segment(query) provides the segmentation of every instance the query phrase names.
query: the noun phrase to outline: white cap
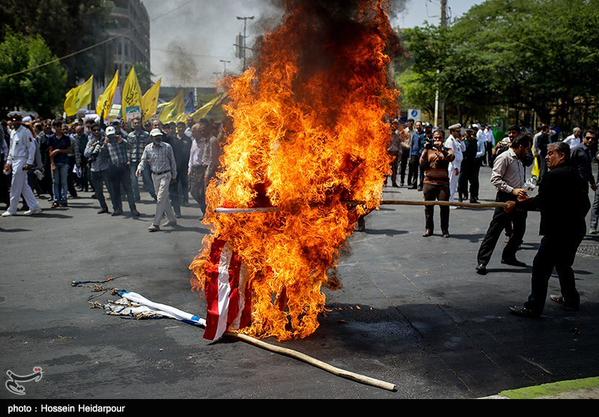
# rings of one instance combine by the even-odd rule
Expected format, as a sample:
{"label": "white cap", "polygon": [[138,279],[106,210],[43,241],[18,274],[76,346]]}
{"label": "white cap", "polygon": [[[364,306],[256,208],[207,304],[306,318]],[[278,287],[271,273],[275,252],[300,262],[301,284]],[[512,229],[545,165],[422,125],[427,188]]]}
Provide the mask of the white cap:
{"label": "white cap", "polygon": [[162,136],[163,136],[163,132],[159,129],[153,129],[150,134],[151,137]]}
{"label": "white cap", "polygon": [[458,124],[453,125],[449,127],[449,130],[460,130],[462,128],[461,124],[458,123]]}
{"label": "white cap", "polygon": [[106,133],[105,131],[106,136],[116,135],[116,129],[112,126],[108,126],[106,129]]}
{"label": "white cap", "polygon": [[29,116],[25,116],[24,118],[23,116],[22,122],[25,123],[30,123],[32,122],[32,118]]}

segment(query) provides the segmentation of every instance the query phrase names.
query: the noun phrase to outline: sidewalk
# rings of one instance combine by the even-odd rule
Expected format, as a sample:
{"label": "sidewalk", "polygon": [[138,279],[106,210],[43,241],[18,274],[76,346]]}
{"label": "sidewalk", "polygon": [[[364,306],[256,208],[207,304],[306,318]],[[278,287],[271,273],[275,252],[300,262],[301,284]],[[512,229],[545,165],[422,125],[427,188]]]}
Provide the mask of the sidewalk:
{"label": "sidewalk", "polygon": [[487,397],[484,399],[599,399],[599,377],[593,377],[578,380],[564,381],[524,388],[504,391],[495,396]]}

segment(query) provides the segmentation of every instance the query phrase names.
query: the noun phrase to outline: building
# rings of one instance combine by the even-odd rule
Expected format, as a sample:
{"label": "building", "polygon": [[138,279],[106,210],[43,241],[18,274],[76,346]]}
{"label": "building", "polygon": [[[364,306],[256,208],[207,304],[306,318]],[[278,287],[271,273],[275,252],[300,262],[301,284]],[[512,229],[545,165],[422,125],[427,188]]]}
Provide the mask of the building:
{"label": "building", "polygon": [[104,49],[105,57],[105,65],[103,77],[104,85],[109,83],[117,69],[120,69],[121,79],[125,79],[131,68],[136,64],[140,64],[149,70],[151,61],[150,44],[150,20],[145,6],[141,0],[112,0],[113,5],[110,15],[107,33],[109,38],[118,36],[118,38],[108,43]]}

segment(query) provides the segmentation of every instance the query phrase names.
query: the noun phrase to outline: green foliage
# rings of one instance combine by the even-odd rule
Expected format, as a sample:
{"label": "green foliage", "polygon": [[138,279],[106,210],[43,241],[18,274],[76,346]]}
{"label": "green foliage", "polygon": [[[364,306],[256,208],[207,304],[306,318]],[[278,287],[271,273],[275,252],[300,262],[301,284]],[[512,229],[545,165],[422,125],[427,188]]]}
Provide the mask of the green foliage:
{"label": "green foliage", "polygon": [[[45,39],[51,51],[60,58],[73,52],[80,50],[102,41],[109,37],[106,33],[107,21],[112,2],[104,0],[88,0],[84,1],[60,0],[3,0],[0,9],[0,40],[3,40],[7,33],[15,33],[27,36],[34,36],[38,35]],[[69,85],[74,85],[78,79],[87,79],[92,72],[103,77],[103,73],[96,70],[103,67],[101,54],[85,53],[67,59],[62,62],[67,67]]]}
{"label": "green foliage", "polygon": [[4,41],[0,45],[0,95],[2,99],[0,105],[3,112],[20,107],[36,111],[42,115],[51,116],[54,110],[63,103],[67,75],[65,69],[60,63],[56,62],[25,73],[9,77],[7,75],[33,68],[56,59],[42,38],[38,36],[34,37],[24,37],[19,35],[7,34]]}
{"label": "green foliage", "polygon": [[134,64],[134,66],[142,92],[142,94],[145,94],[153,84],[151,77],[153,76],[149,69],[144,65],[140,63]]}
{"label": "green foliage", "polygon": [[[446,30],[431,26],[408,30],[405,34],[407,47],[414,59],[413,69],[420,81],[425,80],[439,86],[442,99],[446,101],[448,115],[461,120],[482,120],[499,107],[506,108],[535,110],[547,122],[552,115],[559,123],[573,114],[576,102],[583,98],[586,104],[598,102],[599,93],[599,0],[489,0],[473,8]],[[430,77],[438,68],[441,72],[438,78]]]}

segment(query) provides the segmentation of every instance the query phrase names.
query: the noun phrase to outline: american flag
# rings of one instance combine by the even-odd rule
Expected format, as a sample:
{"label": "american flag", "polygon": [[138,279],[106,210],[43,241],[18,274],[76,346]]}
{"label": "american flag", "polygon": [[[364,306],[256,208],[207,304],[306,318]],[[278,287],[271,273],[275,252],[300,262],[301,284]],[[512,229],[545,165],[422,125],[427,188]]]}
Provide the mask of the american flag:
{"label": "american flag", "polygon": [[233,251],[230,245],[225,240],[215,239],[212,244],[209,261],[206,265],[206,273],[208,277],[205,288],[207,307],[206,329],[204,333],[204,338],[213,341],[219,340],[225,332],[238,330],[249,326],[251,322],[251,295],[247,277],[247,273],[238,254]]}

